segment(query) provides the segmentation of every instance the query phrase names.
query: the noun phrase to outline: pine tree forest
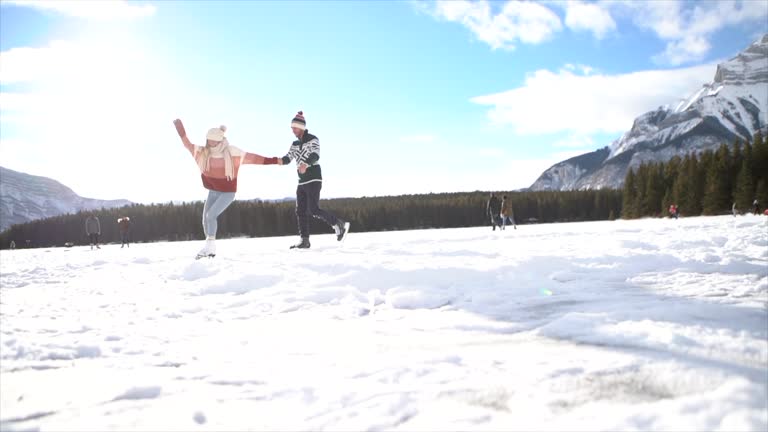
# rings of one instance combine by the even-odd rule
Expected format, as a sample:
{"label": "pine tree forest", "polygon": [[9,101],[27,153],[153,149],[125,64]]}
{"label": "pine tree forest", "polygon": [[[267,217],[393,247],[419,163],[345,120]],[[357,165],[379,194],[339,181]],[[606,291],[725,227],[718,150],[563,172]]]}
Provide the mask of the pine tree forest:
{"label": "pine tree forest", "polygon": [[[335,199],[321,200],[320,206],[353,223],[353,232],[490,226],[490,219],[486,212],[486,205],[490,192],[472,192]],[[176,204],[133,205],[117,209],[104,209],[92,212],[101,220],[101,243],[121,243],[117,221],[120,217],[129,217],[132,223],[131,242],[177,241],[203,239],[201,219],[204,202]],[[617,190],[596,191],[532,192],[494,192],[500,198],[506,194],[511,201],[517,224],[575,221],[603,220],[617,218],[621,210],[621,192]],[[282,236],[297,234],[295,201],[236,201],[219,218],[217,238]],[[0,234],[0,244],[5,249],[13,239],[18,247],[45,247],[87,244],[85,221],[90,212],[58,216],[16,225]],[[315,234],[332,233],[332,229],[319,220],[313,218],[310,231]]]}
{"label": "pine tree forest", "polygon": [[758,132],[751,143],[734,142],[731,146],[723,144],[715,151],[708,151],[697,154],[691,153],[682,158],[676,156],[665,162],[644,163],[628,172],[623,187],[622,218],[630,218],[666,216],[670,205],[676,204],[681,216],[712,215],[730,214],[734,205],[738,213],[742,214],[753,211],[753,200],[757,199],[761,209],[768,203],[768,141]]}
{"label": "pine tree forest", "polygon": [[[716,150],[690,154],[663,162],[644,163],[628,171],[622,190],[542,191],[494,192],[499,198],[508,195],[513,208],[515,221],[520,224],[606,220],[618,218],[665,217],[670,204],[676,204],[682,216],[728,214],[734,202],[739,213],[750,212],[754,198],[764,207],[768,202],[768,142],[759,132],[752,143],[735,142],[730,146],[723,144]],[[354,232],[491,226],[486,208],[489,192],[470,192],[334,199],[322,200],[320,205],[352,223]],[[131,242],[179,241],[203,239],[201,217],[204,203],[199,201],[179,204],[138,204],[117,209],[103,209],[92,212],[101,220],[101,243],[120,243],[117,219],[128,216],[132,222]],[[234,201],[219,219],[218,238],[283,236],[297,234],[294,201],[281,201]],[[89,213],[81,212],[15,225],[0,234],[0,247],[7,248],[12,239],[18,248],[31,247],[47,247],[87,244],[85,220]],[[316,234],[333,232],[324,222],[313,218],[311,229]]]}

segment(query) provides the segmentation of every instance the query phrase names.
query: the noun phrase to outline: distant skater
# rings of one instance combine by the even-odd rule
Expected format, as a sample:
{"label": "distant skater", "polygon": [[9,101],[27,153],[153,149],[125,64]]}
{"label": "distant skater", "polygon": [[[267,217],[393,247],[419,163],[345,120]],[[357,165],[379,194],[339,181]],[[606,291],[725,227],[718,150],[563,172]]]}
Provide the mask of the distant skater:
{"label": "distant skater", "polygon": [[94,214],[96,213],[91,213],[88,217],[85,222],[85,227],[86,233],[89,239],[91,250],[93,250],[94,246],[98,249],[100,249],[99,243],[100,229],[100,223],[99,218]]}
{"label": "distant skater", "polygon": [[486,214],[489,218],[492,226],[492,230],[495,231],[498,225],[501,231],[501,204],[498,198],[492,193],[490,193],[490,197],[486,204]]}
{"label": "distant skater", "polygon": [[118,219],[119,230],[121,237],[121,248],[126,246],[130,247],[130,236],[131,222],[129,217],[124,216]]}
{"label": "distant skater", "polygon": [[516,228],[516,224],[514,218],[514,212],[510,203],[507,196],[505,194],[502,199],[501,205],[501,209],[500,216],[501,214],[502,224],[501,229],[504,230],[508,222],[512,224],[515,230]]}
{"label": "distant skater", "polygon": [[675,218],[673,219],[678,219],[679,215],[679,213],[678,208],[676,204],[671,204],[669,208],[670,217]]}

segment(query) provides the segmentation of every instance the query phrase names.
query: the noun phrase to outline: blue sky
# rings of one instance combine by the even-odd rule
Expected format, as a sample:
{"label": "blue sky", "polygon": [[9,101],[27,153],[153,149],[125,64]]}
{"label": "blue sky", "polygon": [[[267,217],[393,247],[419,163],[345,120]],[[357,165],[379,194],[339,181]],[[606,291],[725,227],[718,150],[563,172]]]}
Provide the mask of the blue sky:
{"label": "blue sky", "polygon": [[[12,169],[55,178],[85,197],[124,198],[139,202],[203,199],[205,195],[195,164],[181,146],[170,121],[182,118],[193,141],[202,144],[206,129],[226,123],[231,144],[265,156],[283,156],[291,142],[290,121],[297,110],[304,110],[309,130],[320,137],[325,198],[477,190],[508,190],[529,186],[544,169],[565,158],[606,146],[628,129],[636,116],[689,95],[713,78],[717,62],[733,56],[768,31],[768,2],[582,1],[503,2],[365,1],[206,2],[84,1],[29,2],[9,0],[0,4],[0,164]],[[241,171],[238,199],[293,196],[297,179],[293,167],[250,166]]]}

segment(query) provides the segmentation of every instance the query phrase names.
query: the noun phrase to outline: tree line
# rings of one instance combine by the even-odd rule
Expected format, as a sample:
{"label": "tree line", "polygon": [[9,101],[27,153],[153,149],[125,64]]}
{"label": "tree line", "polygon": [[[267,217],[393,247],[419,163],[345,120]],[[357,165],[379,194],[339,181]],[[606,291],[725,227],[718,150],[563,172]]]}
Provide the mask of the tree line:
{"label": "tree line", "polygon": [[[131,235],[133,242],[174,241],[204,239],[201,222],[204,202],[198,201],[178,204],[136,204],[120,208],[62,215],[15,225],[0,234],[0,247],[8,248],[11,240],[21,247],[40,247],[87,244],[84,221],[90,213],[96,214],[101,224],[101,242],[108,243],[120,241],[117,218],[129,217],[132,222]],[[486,204],[490,192],[469,192],[333,199],[323,200],[320,205],[352,223],[354,232],[385,231],[436,228],[454,228],[490,225],[490,219],[486,212]],[[499,197],[507,195],[512,205],[517,224],[616,219],[621,213],[622,198],[620,190],[588,190],[583,191],[552,191],[540,192],[522,191],[494,192]],[[254,200],[250,201],[236,201],[219,217],[218,238],[283,236],[297,234],[294,200],[278,202]],[[313,219],[311,229],[313,233],[331,233],[331,229],[319,220]]]}
{"label": "tree line", "polygon": [[[517,224],[607,220],[665,216],[669,204],[676,204],[681,214],[689,216],[723,214],[729,212],[733,203],[742,212],[748,211],[755,197],[764,207],[768,202],[768,141],[758,132],[751,143],[734,142],[732,146],[722,144],[717,150],[690,154],[663,162],[644,163],[628,172],[622,189],[566,191],[520,191],[496,192],[497,196],[507,195],[512,204]],[[101,242],[108,243],[120,241],[117,219],[128,216],[132,222],[131,237],[133,242],[175,241],[204,239],[201,220],[204,201],[175,204],[136,204],[120,208],[62,215],[15,225],[0,234],[0,248],[8,248],[12,240],[20,247],[45,247],[87,244],[85,220],[90,212],[99,217],[101,224]],[[485,209],[490,192],[470,192],[331,199],[322,201],[322,206],[354,224],[353,232],[385,231],[436,228],[455,228],[491,225]],[[219,219],[218,238],[284,236],[297,234],[294,201],[270,201],[252,200],[234,202]],[[319,220],[312,219],[312,233],[330,233],[331,229]]]}
{"label": "tree line", "polygon": [[768,141],[758,132],[751,143],[736,142],[730,147],[724,143],[716,150],[689,154],[684,157],[675,157],[665,162],[644,163],[635,169],[628,170],[623,187],[622,218],[632,218],[665,215],[670,204],[676,204],[681,215],[716,215],[730,212],[734,203],[737,210],[742,213],[750,210],[755,198],[763,208],[768,202]]}

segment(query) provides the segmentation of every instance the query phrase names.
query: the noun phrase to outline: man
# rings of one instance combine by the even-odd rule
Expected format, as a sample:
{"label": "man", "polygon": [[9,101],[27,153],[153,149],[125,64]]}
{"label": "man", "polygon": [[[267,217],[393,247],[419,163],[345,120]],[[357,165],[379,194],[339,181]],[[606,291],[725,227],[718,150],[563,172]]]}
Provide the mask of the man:
{"label": "man", "polygon": [[100,227],[100,223],[99,218],[94,214],[96,213],[91,213],[86,220],[85,224],[86,234],[88,235],[92,251],[94,246],[98,249],[100,249],[99,243]]}
{"label": "man", "polygon": [[497,225],[501,225],[500,220],[501,204],[497,197],[491,192],[490,197],[487,203],[486,208],[486,212],[489,216],[492,224],[493,231],[495,231]]}
{"label": "man", "polygon": [[342,241],[348,232],[350,224],[319,207],[319,201],[322,184],[321,168],[318,162],[320,148],[318,138],[310,133],[306,127],[306,122],[302,111],[299,111],[292,120],[291,127],[293,133],[297,139],[291,145],[288,152],[282,159],[280,164],[285,165],[295,159],[298,173],[298,185],[296,193],[296,213],[299,232],[301,240],[298,244],[291,246],[291,249],[307,249],[311,247],[309,239],[310,235],[310,215],[322,220],[334,229],[338,241]]}

